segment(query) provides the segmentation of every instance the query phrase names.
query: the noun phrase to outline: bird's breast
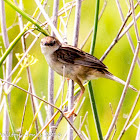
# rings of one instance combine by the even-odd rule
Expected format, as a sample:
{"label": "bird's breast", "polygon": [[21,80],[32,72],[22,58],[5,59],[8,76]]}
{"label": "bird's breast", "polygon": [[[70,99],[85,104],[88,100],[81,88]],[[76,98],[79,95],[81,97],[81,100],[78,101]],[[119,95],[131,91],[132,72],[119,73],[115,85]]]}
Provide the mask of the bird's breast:
{"label": "bird's breast", "polygon": [[65,75],[65,77],[69,77],[70,79],[70,75],[71,76],[73,71],[73,67],[71,67],[71,65],[66,64],[62,63],[55,58],[56,57],[50,56],[45,56],[47,62],[52,69],[56,72],[62,76],[63,75]]}
{"label": "bird's breast", "polygon": [[99,73],[97,69],[90,68],[85,66],[72,64],[63,63],[59,61],[54,57],[50,56],[45,56],[47,62],[52,69],[56,72],[62,76],[64,75],[64,76],[73,80],[75,80],[77,78],[81,80],[82,81],[86,80],[90,80],[95,79],[99,77],[102,77],[102,74],[100,72]]}

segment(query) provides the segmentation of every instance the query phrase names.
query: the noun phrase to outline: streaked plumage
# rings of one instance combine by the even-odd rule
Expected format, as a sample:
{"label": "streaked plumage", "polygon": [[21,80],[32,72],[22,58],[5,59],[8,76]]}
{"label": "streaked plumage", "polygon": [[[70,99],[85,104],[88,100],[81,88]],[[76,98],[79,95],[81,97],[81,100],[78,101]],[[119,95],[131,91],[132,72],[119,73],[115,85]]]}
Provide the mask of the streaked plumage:
{"label": "streaked plumage", "polygon": [[[41,40],[41,50],[44,55],[46,59],[46,60],[51,68],[58,73],[58,74],[63,75],[64,70],[63,69],[65,65],[65,77],[69,78],[73,80],[78,83],[81,88],[82,92],[83,93],[85,89],[82,83],[82,82],[86,80],[90,80],[101,77],[110,79],[118,82],[122,84],[125,84],[125,82],[117,77],[116,77],[107,70],[107,68],[100,60],[93,56],[75,47],[65,44],[61,44],[57,38],[51,36],[47,36]],[[133,86],[129,85],[129,87],[133,89],[135,91],[137,91]]]}

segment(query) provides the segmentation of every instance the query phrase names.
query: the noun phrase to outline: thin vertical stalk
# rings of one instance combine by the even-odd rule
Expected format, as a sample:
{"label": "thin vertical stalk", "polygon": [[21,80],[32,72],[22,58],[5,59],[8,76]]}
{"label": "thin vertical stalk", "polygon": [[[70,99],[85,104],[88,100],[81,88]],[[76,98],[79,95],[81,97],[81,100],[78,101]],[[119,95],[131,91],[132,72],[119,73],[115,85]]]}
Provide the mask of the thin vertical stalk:
{"label": "thin vertical stalk", "polygon": [[[23,51],[25,54],[24,55],[15,67],[9,76],[11,76],[13,73],[18,67],[22,61],[26,56],[29,51],[37,40],[41,33],[39,33],[31,44],[27,50],[26,52],[26,48],[25,44],[26,46],[24,38],[22,37],[23,38],[22,41]],[[23,17],[19,16],[19,21],[20,29],[21,31],[25,30],[25,28],[32,24],[29,22],[27,23],[26,27],[24,27],[24,29],[23,28],[22,18]],[[41,112],[38,113],[38,117],[41,127],[45,126],[44,125],[44,124]],[[32,81],[32,77],[31,76],[29,84],[30,83],[32,83],[32,89],[34,95],[35,93],[34,86]],[[36,98],[34,98],[35,106],[36,110],[38,107],[38,102]],[[34,18],[36,14],[39,9],[40,8],[36,8],[35,12],[34,12],[33,16]],[[46,131],[44,131],[43,134],[43,139],[45,140],[46,138],[46,134],[45,136]],[[41,2],[42,4],[44,0],[42,0]],[[30,73],[30,69],[28,70],[29,72],[27,73]]]}
{"label": "thin vertical stalk", "polygon": [[23,11],[12,2],[13,1],[7,0],[3,0],[15,10],[19,13],[29,21],[37,27],[37,31],[38,30],[44,34],[44,35],[48,36],[48,35],[44,29],[32,18],[26,13]]}
{"label": "thin vertical stalk", "polygon": [[27,105],[27,101],[28,101],[29,94],[27,94],[26,99],[24,105],[24,107],[22,119],[21,126],[19,134],[19,136],[18,140],[21,140],[22,136],[23,122],[24,124],[25,113]]}
{"label": "thin vertical stalk", "polygon": [[118,138],[118,140],[120,140],[124,134],[126,130],[126,126],[127,127],[130,120],[130,118],[131,118],[137,103],[138,103],[140,95],[140,92],[139,92],[135,100],[130,112],[125,123],[121,132]]}
{"label": "thin vertical stalk", "polygon": [[[126,33],[126,34],[131,48],[133,53],[135,52],[135,48],[130,34],[128,30]],[[116,2],[119,12],[120,16],[122,20],[123,23],[125,21],[122,10],[120,4],[119,0],[116,0]],[[139,57],[137,61],[139,66],[140,68],[140,62]],[[127,28],[126,24],[125,26],[124,24],[124,28]],[[137,5],[136,3],[136,5],[135,8]]]}
{"label": "thin vertical stalk", "polygon": [[140,138],[140,123],[139,121],[138,131],[137,132],[136,139],[134,140],[139,140]]}
{"label": "thin vertical stalk", "polygon": [[[42,101],[41,101],[35,113],[31,124],[30,125],[28,132],[27,130],[28,134],[27,136],[25,132],[25,134],[23,138],[23,140],[28,140],[33,129],[35,121],[37,118],[39,111],[40,113],[41,107],[42,107],[44,102]],[[45,97],[45,95],[43,98],[44,101]],[[38,136],[38,138],[39,138],[39,137]]]}
{"label": "thin vertical stalk", "polygon": [[[8,100],[8,95],[4,95],[5,101],[7,112],[8,117],[12,131],[13,135],[15,140],[19,140],[18,139],[17,135],[15,135],[16,133],[13,123],[13,122],[11,118],[9,104],[9,100],[8,102],[9,98]],[[8,135],[9,137],[9,133],[8,132],[10,131],[5,131],[7,132],[2,134],[4,134],[4,138],[1,139],[3,140],[7,139],[8,140],[9,139]],[[10,85],[9,84],[9,86],[10,86]]]}
{"label": "thin vertical stalk", "polygon": [[[77,130],[71,123],[68,119],[64,114],[62,110],[60,109],[61,107],[60,105],[60,108],[59,108],[52,104],[41,98],[36,95],[35,95],[28,91],[14,84],[0,78],[0,80],[13,86],[27,93],[28,94],[29,94],[38,99],[41,101],[43,101],[45,103],[50,105],[56,109],[57,109],[57,113],[56,113],[53,115],[56,116],[54,115],[58,113],[59,112],[60,112],[68,123],[69,123],[75,132],[79,137],[81,139],[83,139],[82,136]],[[32,139],[36,139],[41,133],[40,132]]]}
{"label": "thin vertical stalk", "polygon": [[[101,129],[99,119],[97,110],[95,101],[94,94],[91,81],[89,81],[88,86],[90,98],[91,105],[94,119],[95,121],[96,128],[98,136],[98,139],[103,140],[102,132]],[[90,50],[90,54],[91,54],[93,55],[95,47],[97,32],[98,22],[99,8],[99,4],[100,0],[96,0],[95,16],[94,21],[93,34],[91,46]]]}
{"label": "thin vertical stalk", "polygon": [[96,4],[95,13],[94,23],[93,30],[93,35],[91,44],[90,53],[91,54],[93,55],[95,47],[96,40],[97,34],[98,23],[99,11],[99,4],[100,0],[96,0]]}
{"label": "thin vertical stalk", "polygon": [[135,31],[137,40],[137,44],[136,51],[135,51],[133,59],[131,65],[128,76],[126,82],[126,83],[123,90],[122,95],[121,97],[117,108],[113,119],[110,126],[105,138],[105,140],[108,140],[110,136],[115,124],[121,109],[123,102],[125,98],[126,93],[128,88],[129,83],[134,69],[134,67],[136,63],[137,57],[138,59],[138,55],[140,48],[140,38],[138,32],[137,24],[136,23],[136,19],[135,15],[134,10],[133,0],[131,0],[132,12],[132,14],[134,22]]}
{"label": "thin vertical stalk", "polygon": [[[81,0],[76,0],[76,5],[75,18],[74,31],[73,42],[73,46],[77,47],[78,43],[79,33],[80,23],[81,7]],[[73,108],[74,104],[74,81],[70,80],[69,83],[69,90],[68,101],[69,99],[68,106],[68,111],[69,111]],[[67,140],[73,140],[73,130],[69,124],[68,125],[68,131]],[[73,117],[72,115],[69,119],[72,124],[73,124]]]}
{"label": "thin vertical stalk", "polygon": [[[48,73],[48,102],[52,103],[53,105],[54,103],[54,72],[49,66]],[[50,134],[48,138],[49,140],[53,140],[54,138],[54,132],[53,134],[54,126],[54,121],[53,119],[49,125],[49,134]],[[54,108],[49,105],[48,106],[48,110],[47,113],[48,111],[47,115],[48,113],[47,118],[49,121],[51,117],[52,117],[54,113]]]}
{"label": "thin vertical stalk", "polygon": [[[30,93],[31,91],[34,95],[35,93],[34,87],[33,83],[31,73],[29,65],[26,69],[27,69],[27,73],[28,79]],[[33,98],[31,95],[32,107],[33,111],[33,115],[35,115],[36,110],[34,110],[38,108],[38,102],[36,98]],[[21,39],[23,51],[25,54],[26,50],[26,43],[23,35],[21,38]],[[21,14],[18,14],[19,18],[19,23],[20,29],[22,32],[23,28],[23,25],[22,16],[19,15]],[[44,124],[41,112],[39,112],[38,115],[39,121],[41,126],[42,126],[43,128]],[[36,131],[38,134],[38,124],[36,119],[35,122]],[[21,0],[19,6],[19,8],[22,10],[23,9],[22,4],[22,0]],[[39,8],[37,8],[34,13],[33,16],[33,17],[35,16],[38,9]],[[45,135],[44,134],[43,139],[46,139]],[[42,0],[41,2],[42,4],[44,0]],[[45,131],[42,133],[45,134]],[[40,139],[39,137],[38,139]]]}
{"label": "thin vertical stalk", "polygon": [[89,81],[88,86],[90,97],[90,99],[92,110],[95,123],[96,129],[98,135],[98,139],[100,140],[104,140],[103,139],[101,128],[99,119],[96,105],[94,94],[92,85],[91,81]]}
{"label": "thin vertical stalk", "polygon": [[[19,134],[19,136],[18,140],[21,140],[22,136],[22,132],[24,120],[26,108],[27,106],[28,96],[29,96],[27,93],[26,98],[24,106],[23,114],[22,119],[21,126]],[[23,24],[22,17],[18,12],[17,15],[18,13],[18,18],[20,30],[21,32],[23,29]],[[23,49],[25,52],[24,47],[24,43],[25,45],[24,38],[22,35],[21,40]],[[23,9],[22,1],[20,0],[19,4],[20,2],[19,7],[21,9]],[[16,0],[14,0],[15,3],[18,7],[18,4]]]}
{"label": "thin vertical stalk", "polygon": [[[29,66],[26,68],[27,72],[28,81],[29,85],[28,83],[29,87],[29,90],[32,94],[34,89],[31,75],[30,67]],[[33,112],[33,116],[35,116],[36,111],[35,106],[39,105],[37,103],[36,105],[33,97],[34,96],[31,96],[32,108]],[[24,54],[26,50],[26,43],[23,35],[21,38],[23,50]],[[19,16],[19,20],[20,28],[21,32],[23,29],[23,24],[22,17]],[[39,132],[38,127],[38,123],[36,118],[35,123],[36,133],[38,133]],[[39,136],[38,139],[39,140],[40,140]]]}
{"label": "thin vertical stalk", "polygon": [[3,0],[15,10],[19,13],[29,21],[31,22],[27,22],[29,23],[24,27],[23,31],[19,33],[15,39],[11,42],[8,48],[7,50],[6,48],[6,50],[0,59],[0,66],[1,66],[3,62],[12,50],[17,42],[19,41],[21,37],[26,31],[29,26],[29,24],[30,26],[32,22],[37,28],[37,30],[38,30],[43,33],[43,34],[47,36],[48,35],[44,29],[32,18],[26,13],[23,11],[12,2],[13,1],[7,0]]}
{"label": "thin vertical stalk", "polygon": [[122,106],[126,93],[128,87],[132,74],[134,68],[137,58],[140,47],[140,45],[138,44],[135,52],[131,66],[129,72],[126,82],[125,86],[123,90],[122,95],[121,97],[117,108],[113,119],[110,126],[106,136],[105,139],[106,140],[108,139],[113,129],[117,119],[120,112],[120,110]]}
{"label": "thin vertical stalk", "polygon": [[[23,24],[22,17],[17,11],[18,18],[19,26],[21,33],[23,31],[23,27],[24,25]],[[24,36],[22,36],[21,39],[22,46],[25,53],[25,47],[24,49],[25,43]],[[22,0],[20,0],[19,3],[19,7],[22,11],[23,9],[23,7]],[[18,7],[18,4],[16,0],[14,0],[15,3]]]}
{"label": "thin vertical stalk", "polygon": [[[1,23],[2,35],[5,48],[7,49],[9,45],[9,41],[8,36],[6,29],[6,23],[5,10],[4,1],[2,0],[0,1],[1,17]],[[9,123],[7,111],[6,105],[4,105],[4,109],[3,124],[3,134],[5,134],[4,137],[1,138],[4,140],[8,140],[7,133],[9,133]],[[5,77],[6,79],[9,75],[12,69],[12,51],[8,56],[6,60],[6,77]],[[10,103],[10,94],[7,96],[8,100],[8,106]],[[5,86],[5,90],[6,90],[10,87],[9,86],[6,82]],[[10,77],[8,81],[9,81],[10,83],[11,79]]]}
{"label": "thin vertical stalk", "polygon": [[[113,41],[103,55],[100,59],[102,62],[104,60],[109,53],[113,48],[116,43],[121,39],[124,34],[125,36],[125,33],[129,30],[132,25],[133,25],[134,21],[132,19],[132,23],[131,21],[128,26],[124,29],[124,27],[125,25],[132,13],[132,9],[127,15],[124,21],[119,30],[117,35]],[[140,16],[140,12],[139,12],[136,17],[136,21]],[[139,3],[137,3],[134,8],[137,8],[138,4]]]}
{"label": "thin vertical stalk", "polygon": [[42,14],[48,23],[55,34],[57,38],[58,38],[60,42],[63,42],[63,39],[61,37],[59,33],[52,22],[48,15],[47,13],[46,15],[46,12],[44,8],[42,6],[39,0],[35,0],[36,3],[42,13]]}
{"label": "thin vertical stalk", "polygon": [[[49,66],[48,73],[48,102],[51,102],[49,103],[54,104],[54,72]],[[53,20],[53,24],[57,29],[57,19],[59,4],[59,0],[54,0],[53,11],[52,22]],[[54,120],[52,120],[49,125],[49,135],[50,133],[48,140],[54,140],[54,131],[55,133],[54,124]],[[52,106],[48,105],[48,120],[50,120],[54,113],[54,108]],[[55,36],[54,32],[52,30],[51,35],[54,36]]]}
{"label": "thin vertical stalk", "polygon": [[[34,88],[33,90],[33,84],[31,74],[30,68],[28,66],[27,69],[27,73],[29,86],[29,90],[32,94],[33,92]],[[32,95],[31,97],[32,107],[33,113],[33,117],[34,117],[36,112],[34,99]],[[36,132],[38,133],[39,132],[38,128],[38,124],[37,120],[35,120],[35,124]],[[40,140],[39,136],[38,139],[39,140]]]}
{"label": "thin vertical stalk", "polygon": [[[122,130],[118,138],[118,140],[120,140],[124,134],[126,130],[126,128],[134,111],[135,108],[140,96],[140,94],[139,92],[135,100],[131,110],[124,125]],[[127,37],[130,45],[133,52],[134,53],[135,52],[135,48],[131,37],[129,32],[130,31],[126,32]],[[124,22],[125,19],[124,18],[123,14],[119,0],[116,0],[116,2],[120,15],[123,22]],[[140,62],[138,57],[137,63],[138,61],[139,68],[140,66]],[[127,28],[126,25],[123,27]]]}
{"label": "thin vertical stalk", "polygon": [[[68,90],[69,88],[68,93],[68,111],[71,111],[72,107],[73,109],[74,101],[74,81],[73,80],[69,80],[69,85]],[[67,128],[68,130],[67,140],[73,140],[73,130],[70,125],[69,123]],[[69,120],[73,126],[73,117],[72,115],[69,119]]]}
{"label": "thin vertical stalk", "polygon": [[76,2],[76,6],[75,17],[74,32],[73,41],[73,46],[76,46],[77,48],[79,35],[80,23],[81,9],[81,3],[82,1],[81,0],[77,0]]}

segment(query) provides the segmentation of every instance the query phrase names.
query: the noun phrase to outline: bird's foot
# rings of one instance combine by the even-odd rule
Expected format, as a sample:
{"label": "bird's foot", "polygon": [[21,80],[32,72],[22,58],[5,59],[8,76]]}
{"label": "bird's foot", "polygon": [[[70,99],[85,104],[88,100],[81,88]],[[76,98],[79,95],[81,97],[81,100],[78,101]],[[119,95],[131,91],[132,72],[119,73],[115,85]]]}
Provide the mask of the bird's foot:
{"label": "bird's foot", "polygon": [[71,80],[68,78],[67,78],[66,77],[67,81]]}
{"label": "bird's foot", "polygon": [[74,107],[72,110],[65,112],[64,111],[64,115],[68,118],[70,118],[73,114],[76,118],[77,114],[73,112],[76,110],[75,109]]}

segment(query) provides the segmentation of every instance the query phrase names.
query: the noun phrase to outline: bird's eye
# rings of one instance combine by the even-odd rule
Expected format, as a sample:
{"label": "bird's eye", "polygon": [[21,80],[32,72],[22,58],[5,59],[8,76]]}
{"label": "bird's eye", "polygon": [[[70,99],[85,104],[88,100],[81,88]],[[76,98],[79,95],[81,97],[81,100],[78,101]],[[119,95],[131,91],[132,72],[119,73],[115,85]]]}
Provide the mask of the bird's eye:
{"label": "bird's eye", "polygon": [[46,46],[49,44],[46,42],[43,44]]}
{"label": "bird's eye", "polygon": [[53,46],[55,44],[55,40],[54,40],[50,42],[49,46]]}

